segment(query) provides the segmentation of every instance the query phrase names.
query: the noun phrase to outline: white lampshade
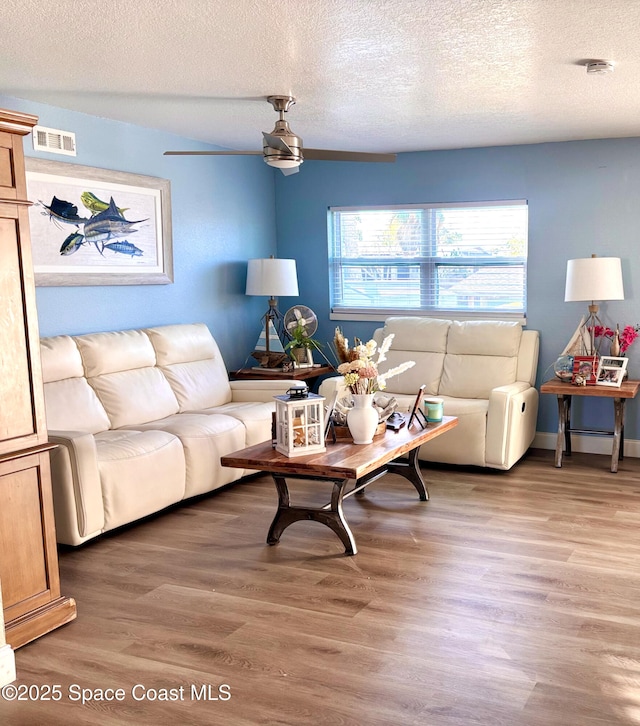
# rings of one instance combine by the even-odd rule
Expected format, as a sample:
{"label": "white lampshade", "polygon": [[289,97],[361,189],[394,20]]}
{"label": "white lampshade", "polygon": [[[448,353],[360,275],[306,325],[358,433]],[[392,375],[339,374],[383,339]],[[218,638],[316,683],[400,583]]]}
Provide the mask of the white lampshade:
{"label": "white lampshade", "polygon": [[270,258],[268,259],[252,259],[248,261],[246,289],[246,295],[257,295],[274,297],[299,295],[295,260]]}
{"label": "white lampshade", "polygon": [[593,301],[624,300],[624,295],[621,264],[620,258],[591,256],[593,257],[568,260],[567,265],[565,296],[565,301]]}

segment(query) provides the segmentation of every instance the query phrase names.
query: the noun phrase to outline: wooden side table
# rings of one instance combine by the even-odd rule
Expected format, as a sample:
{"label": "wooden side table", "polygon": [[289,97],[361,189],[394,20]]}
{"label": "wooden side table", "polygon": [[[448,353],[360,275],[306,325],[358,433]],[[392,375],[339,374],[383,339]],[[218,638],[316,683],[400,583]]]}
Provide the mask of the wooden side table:
{"label": "wooden side table", "polygon": [[[556,394],[558,403],[558,430],[555,457],[555,466],[559,469],[562,465],[563,448],[567,456],[571,456],[571,432],[578,433],[613,436],[613,440],[611,464],[611,472],[616,473],[618,469],[618,460],[624,458],[624,416],[626,400],[635,398],[640,388],[640,381],[624,381],[619,388],[604,386],[578,386],[557,380],[551,380],[542,384],[540,389],[541,393]],[[571,404],[573,396],[581,396],[612,399],[614,406],[614,431],[609,431],[571,428],[570,420],[571,414]]]}
{"label": "wooden side table", "polygon": [[230,373],[230,379],[235,380],[310,380],[309,387],[311,388],[317,379],[321,376],[335,372],[333,366],[326,364],[317,366],[305,368],[296,368],[292,371],[288,372],[284,372],[280,370],[266,369],[258,367],[248,368],[244,368]]}

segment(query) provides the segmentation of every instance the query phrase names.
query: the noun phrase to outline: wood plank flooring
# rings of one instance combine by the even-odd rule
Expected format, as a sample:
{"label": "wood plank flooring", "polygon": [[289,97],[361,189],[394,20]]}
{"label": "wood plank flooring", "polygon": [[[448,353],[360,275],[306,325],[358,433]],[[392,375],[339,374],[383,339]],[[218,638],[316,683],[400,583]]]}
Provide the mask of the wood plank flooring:
{"label": "wood plank flooring", "polygon": [[[277,499],[270,477],[259,476],[59,556],[63,592],[77,599],[78,620],[16,651],[18,686],[61,686],[60,701],[0,701],[0,723],[15,726],[86,724],[160,724],[400,726],[603,726],[640,724],[640,460],[626,458],[617,474],[609,473],[609,457],[575,453],[559,471],[553,467],[553,452],[534,450],[509,473],[430,466],[423,469],[432,500],[421,504],[411,483],[391,475],[370,486],[364,497],[349,498],[344,507],[360,551],[355,557],[344,557],[341,543],[330,530],[314,522],[298,522],[286,530],[275,548],[264,544]],[[292,488],[292,502],[328,502],[330,485],[298,481]],[[123,688],[123,701],[101,701],[95,689]],[[91,690],[89,703],[80,704],[75,687]],[[203,684],[217,700],[204,700]],[[152,700],[156,694],[165,695],[179,700]]]}

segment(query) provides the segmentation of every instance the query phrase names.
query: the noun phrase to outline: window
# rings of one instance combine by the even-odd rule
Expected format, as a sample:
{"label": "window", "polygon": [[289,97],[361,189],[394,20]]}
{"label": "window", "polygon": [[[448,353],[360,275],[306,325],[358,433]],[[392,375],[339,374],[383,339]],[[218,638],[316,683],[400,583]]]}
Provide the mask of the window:
{"label": "window", "polygon": [[329,208],[329,249],[331,317],[335,319],[382,319],[393,314],[427,314],[444,317],[522,319],[526,312],[527,205],[523,200],[476,203],[353,208]]}

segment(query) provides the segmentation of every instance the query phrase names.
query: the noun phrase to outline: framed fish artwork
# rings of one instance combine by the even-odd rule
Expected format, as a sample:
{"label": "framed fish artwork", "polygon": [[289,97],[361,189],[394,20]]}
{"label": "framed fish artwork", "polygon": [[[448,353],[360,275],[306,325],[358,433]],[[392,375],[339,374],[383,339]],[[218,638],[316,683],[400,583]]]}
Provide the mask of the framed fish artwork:
{"label": "framed fish artwork", "polygon": [[167,284],[173,282],[172,236],[169,180],[147,176],[26,157],[25,161],[28,199],[32,202],[29,213],[35,283],[39,286]]}

